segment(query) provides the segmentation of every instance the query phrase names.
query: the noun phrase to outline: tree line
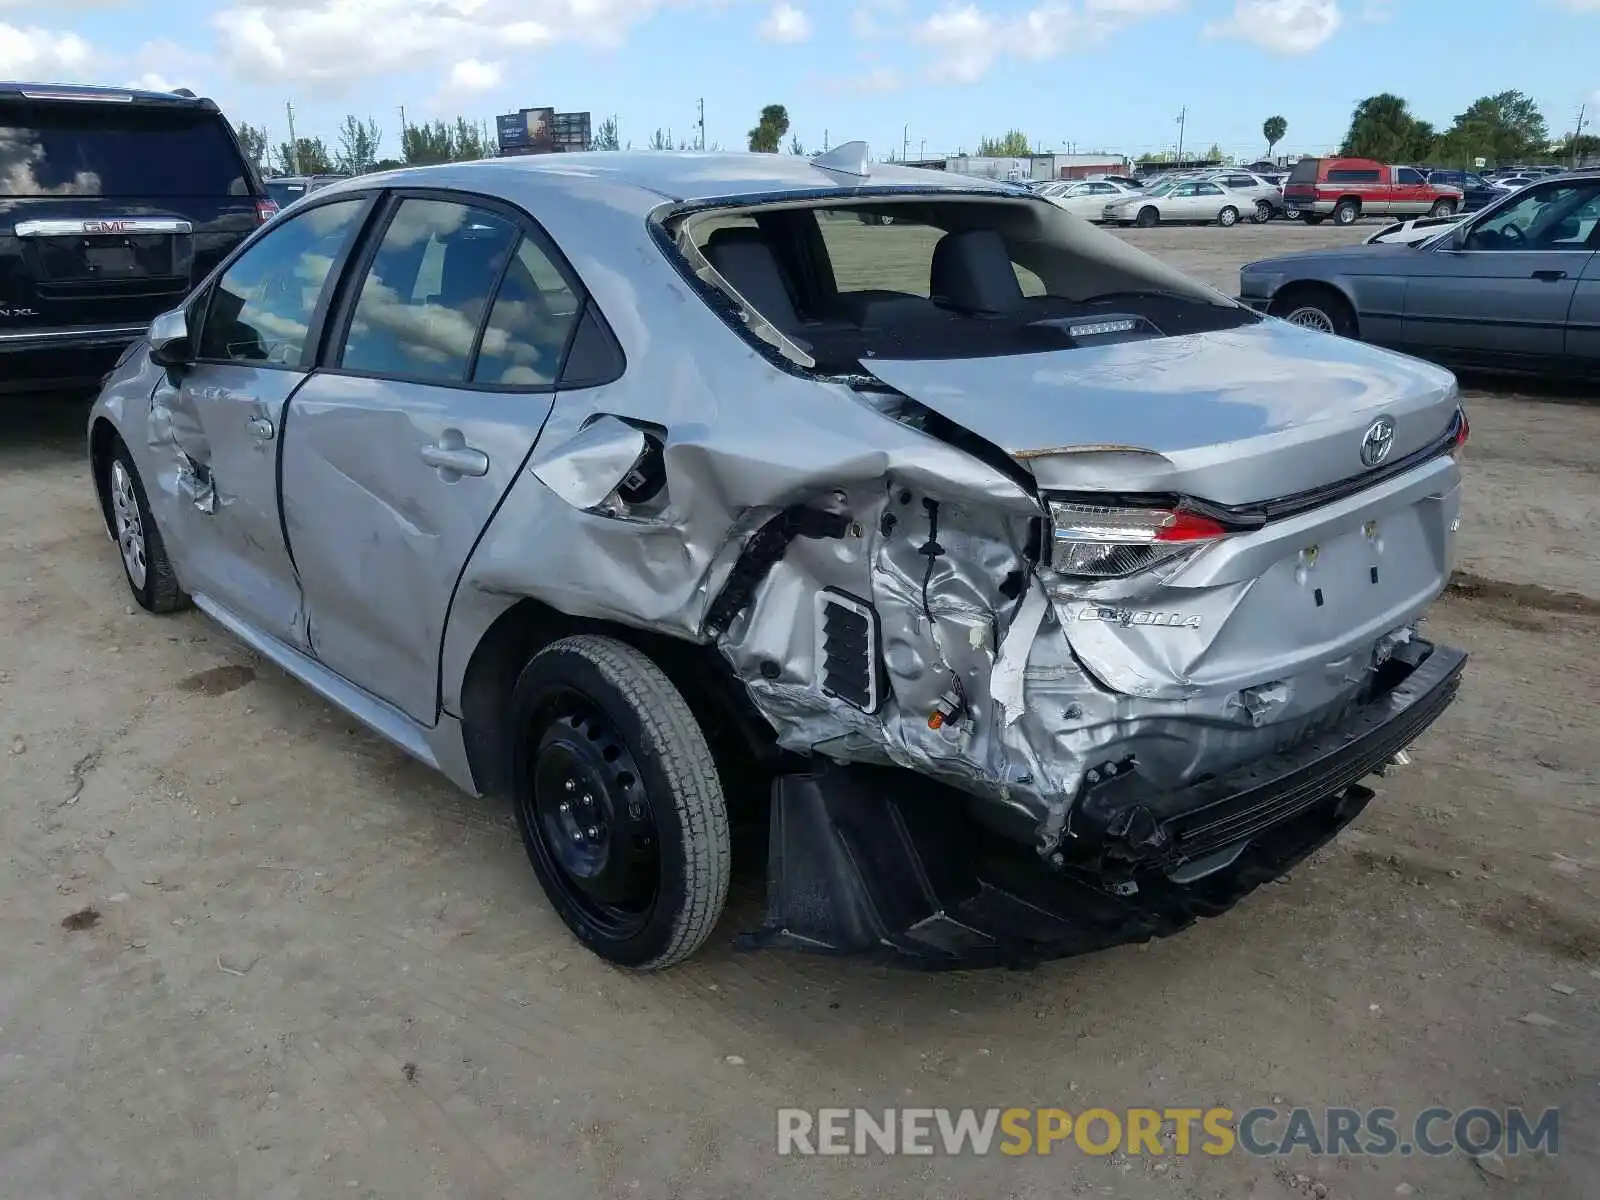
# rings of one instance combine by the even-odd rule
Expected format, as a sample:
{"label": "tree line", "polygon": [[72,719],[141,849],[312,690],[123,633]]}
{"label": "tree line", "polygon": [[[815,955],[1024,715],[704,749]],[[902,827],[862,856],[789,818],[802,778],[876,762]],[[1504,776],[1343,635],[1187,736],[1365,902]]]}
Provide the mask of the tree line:
{"label": "tree line", "polygon": [[320,137],[302,137],[272,145],[266,128],[241,122],[235,129],[245,153],[261,168],[273,168],[288,174],[359,174],[402,167],[474,160],[492,156],[498,147],[478,124],[458,115],[451,123],[441,120],[420,124],[405,124],[400,133],[400,157],[378,157],[384,134],[375,121],[347,114],[336,135],[332,148]]}
{"label": "tree line", "polygon": [[1389,162],[1470,167],[1481,157],[1489,167],[1539,160],[1568,161],[1574,157],[1600,152],[1600,137],[1569,135],[1553,142],[1544,116],[1529,95],[1513,90],[1478,98],[1441,132],[1430,122],[1415,115],[1404,98],[1387,92],[1363,99],[1354,108],[1348,130],[1340,147],[1340,154]]}

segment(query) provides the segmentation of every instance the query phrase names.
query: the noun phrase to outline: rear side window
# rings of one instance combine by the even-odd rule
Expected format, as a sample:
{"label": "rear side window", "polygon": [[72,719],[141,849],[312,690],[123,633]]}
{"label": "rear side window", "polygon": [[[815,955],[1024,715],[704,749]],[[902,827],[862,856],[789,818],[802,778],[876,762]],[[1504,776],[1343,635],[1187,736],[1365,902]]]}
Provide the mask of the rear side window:
{"label": "rear side window", "polygon": [[472,377],[478,383],[518,386],[553,385],[560,371],[562,355],[581,310],[582,301],[537,243],[524,236],[508,266],[488,318]]}
{"label": "rear side window", "polygon": [[1301,160],[1294,166],[1287,178],[1287,183],[1307,183],[1316,181],[1320,160],[1312,159]]}
{"label": "rear side window", "polygon": [[1327,176],[1328,182],[1341,183],[1376,183],[1381,181],[1381,173],[1376,169],[1330,169]]}
{"label": "rear side window", "polygon": [[519,229],[497,214],[456,202],[411,198],[402,201],[386,231],[362,283],[339,364],[346,370],[428,382],[454,383],[466,381],[477,331],[494,288],[517,241]]}
{"label": "rear side window", "polygon": [[160,109],[144,106],[76,102],[69,104],[5,104],[0,107],[0,197],[76,196],[139,199],[197,196],[249,197],[253,190],[247,170],[219,114],[189,108]]}

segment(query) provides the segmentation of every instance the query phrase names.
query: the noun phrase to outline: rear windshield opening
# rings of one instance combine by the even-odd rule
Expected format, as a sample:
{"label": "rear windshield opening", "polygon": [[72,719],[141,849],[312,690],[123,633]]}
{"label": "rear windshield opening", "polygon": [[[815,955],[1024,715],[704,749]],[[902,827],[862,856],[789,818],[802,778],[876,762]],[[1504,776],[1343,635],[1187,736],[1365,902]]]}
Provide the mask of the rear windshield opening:
{"label": "rear windshield opening", "polygon": [[186,108],[166,109],[100,103],[18,104],[0,104],[0,198],[70,197],[171,198],[192,196],[243,197],[253,194],[244,163],[218,113]]}
{"label": "rear windshield opening", "polygon": [[862,359],[970,358],[1056,350],[1228,328],[1257,321],[1257,315],[1118,239],[1039,199],[938,198],[825,202],[745,209],[717,209],[684,217],[676,229],[677,245],[703,279],[725,294],[736,319],[804,365],[830,372],[859,371]]}
{"label": "rear windshield opening", "polygon": [[1315,182],[1318,173],[1319,159],[1301,159],[1292,169],[1288,176],[1287,182],[1294,183]]}

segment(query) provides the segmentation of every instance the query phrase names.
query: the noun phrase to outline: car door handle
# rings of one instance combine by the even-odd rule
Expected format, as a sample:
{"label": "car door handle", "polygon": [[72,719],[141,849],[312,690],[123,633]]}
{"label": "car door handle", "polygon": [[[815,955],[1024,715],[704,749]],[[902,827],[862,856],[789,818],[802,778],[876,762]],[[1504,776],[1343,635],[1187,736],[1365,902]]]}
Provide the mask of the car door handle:
{"label": "car door handle", "polygon": [[262,441],[271,440],[275,435],[275,426],[271,420],[263,416],[255,416],[248,423],[248,429],[253,437]]}
{"label": "car door handle", "polygon": [[1552,269],[1542,269],[1531,272],[1531,278],[1547,282],[1556,282],[1566,278],[1568,274],[1564,271]]}
{"label": "car door handle", "polygon": [[487,474],[490,465],[488,456],[480,450],[469,446],[455,445],[424,445],[419,453],[426,464],[442,472],[451,472],[458,475],[480,477]]}

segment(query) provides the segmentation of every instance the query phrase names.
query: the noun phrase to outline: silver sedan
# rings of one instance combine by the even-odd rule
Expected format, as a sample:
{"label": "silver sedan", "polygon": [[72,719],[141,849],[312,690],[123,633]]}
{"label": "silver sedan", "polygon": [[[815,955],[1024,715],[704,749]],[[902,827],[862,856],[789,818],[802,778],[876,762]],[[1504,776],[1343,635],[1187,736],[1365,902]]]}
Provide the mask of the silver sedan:
{"label": "silver sedan", "polygon": [[1161,223],[1216,223],[1226,227],[1236,225],[1241,219],[1256,214],[1256,198],[1235,191],[1215,181],[1203,179],[1182,179],[1163,183],[1106,204],[1101,213],[1105,223],[1151,227]]}

